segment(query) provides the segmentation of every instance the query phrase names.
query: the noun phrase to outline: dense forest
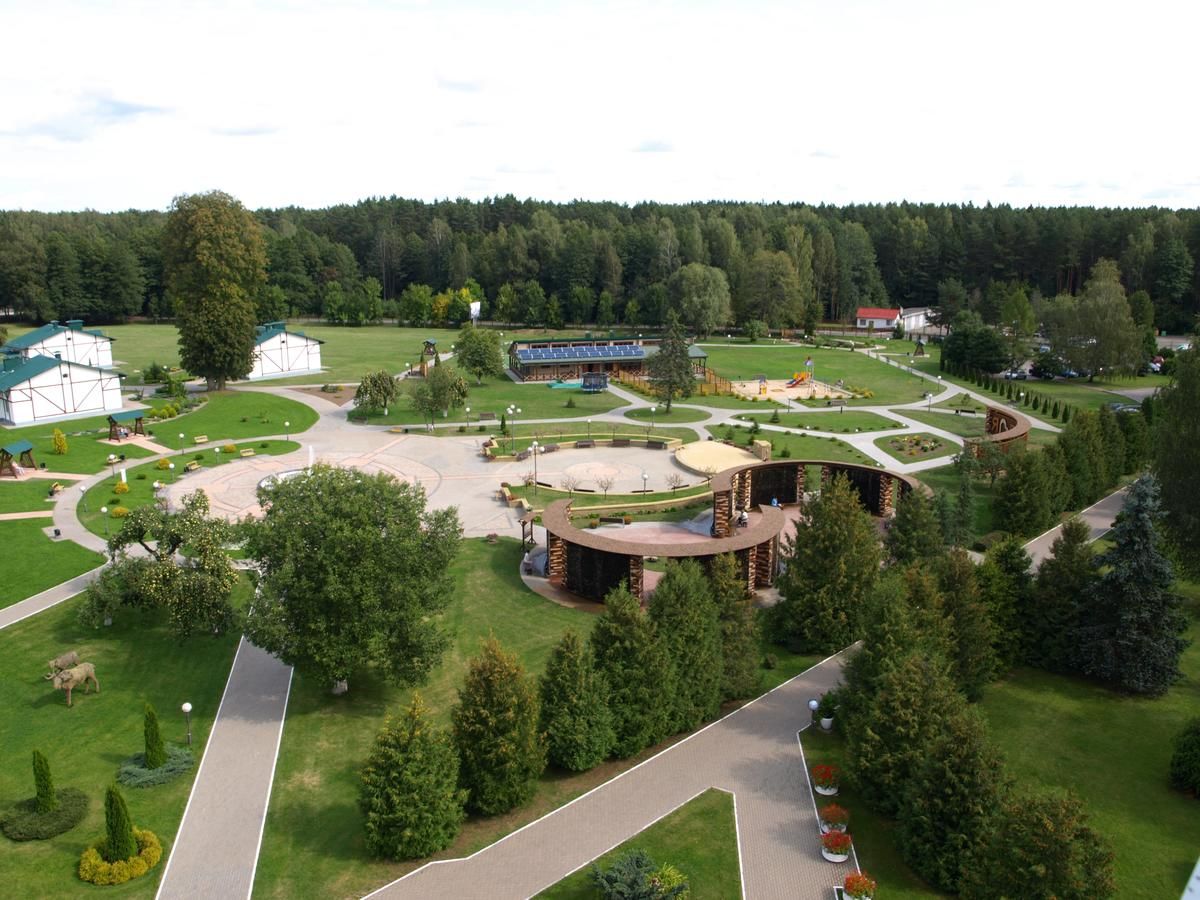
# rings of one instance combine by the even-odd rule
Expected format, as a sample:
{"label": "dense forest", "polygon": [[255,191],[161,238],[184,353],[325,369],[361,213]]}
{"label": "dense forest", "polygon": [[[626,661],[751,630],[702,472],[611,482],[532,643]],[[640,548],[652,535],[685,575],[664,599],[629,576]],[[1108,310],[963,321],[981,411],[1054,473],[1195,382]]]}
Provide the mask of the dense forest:
{"label": "dense forest", "polygon": [[[1001,323],[1005,299],[1021,291],[1040,315],[1050,298],[1079,293],[1096,261],[1113,260],[1126,293],[1146,292],[1153,304],[1154,327],[1174,332],[1194,328],[1200,292],[1195,261],[1200,257],[1200,215],[1196,210],[996,207],[900,204],[843,207],[715,202],[679,205],[520,201],[510,196],[476,202],[375,199],[319,210],[291,208],[256,212],[265,230],[269,281],[257,300],[262,320],[293,314],[355,324],[386,317],[424,323],[462,320],[469,299],[482,299],[489,319],[541,325],[576,323],[659,325],[670,307],[703,332],[758,319],[773,327],[850,320],[857,305],[936,306],[951,312],[968,305],[988,323]],[[169,317],[173,308],[164,293],[162,235],[167,213],[132,211],[109,214],[0,212],[0,306],[32,320],[82,318],[99,324],[136,316]]]}

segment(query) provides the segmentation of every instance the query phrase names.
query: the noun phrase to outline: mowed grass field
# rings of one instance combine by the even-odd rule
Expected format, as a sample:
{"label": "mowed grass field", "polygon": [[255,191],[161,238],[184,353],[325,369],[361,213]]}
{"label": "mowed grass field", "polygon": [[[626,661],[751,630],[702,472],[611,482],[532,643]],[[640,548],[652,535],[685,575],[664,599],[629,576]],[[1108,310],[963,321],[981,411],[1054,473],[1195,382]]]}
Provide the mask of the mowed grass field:
{"label": "mowed grass field", "polygon": [[[769,441],[772,446],[771,459],[784,458],[784,449],[790,458],[818,461],[856,463],[875,467],[875,462],[846,442],[836,439],[808,435],[804,433],[788,433],[763,430],[756,439]],[[749,430],[734,428],[733,433],[735,442],[740,446],[748,446]],[[726,425],[706,429],[715,439],[726,439]]]}
{"label": "mowed grass field", "polygon": [[147,433],[152,433],[156,442],[173,450],[190,448],[197,437],[207,437],[209,441],[240,440],[271,435],[295,435],[307,430],[320,418],[311,407],[283,396],[251,390],[228,390],[202,394],[208,401],[194,410],[174,418],[146,422]]}
{"label": "mowed grass field", "polygon": [[[90,474],[101,470],[109,454],[124,453],[130,459],[151,455],[150,451],[129,443],[119,447],[99,442],[108,437],[107,416],[96,416],[59,422],[39,424],[17,427],[0,427],[0,444],[7,444],[23,439],[32,442],[35,461],[40,465],[44,463],[49,471],[80,474]],[[65,455],[53,454],[52,435],[56,428],[66,435],[68,448]]]}
{"label": "mowed grass field", "polygon": [[[689,879],[689,897],[695,900],[726,900],[740,896],[741,889],[738,847],[732,795],[722,791],[710,789],[596,860],[595,865],[607,869],[617,857],[636,849],[644,850],[657,865],[671,864]],[[586,866],[536,896],[548,900],[593,900],[597,895],[591,877],[592,866]]]}
{"label": "mowed grass field", "polygon": [[48,479],[34,479],[18,482],[8,478],[0,479],[0,513],[9,513],[31,511],[51,511],[53,507],[49,491],[54,482]]}
{"label": "mowed grass field", "polygon": [[[198,757],[205,745],[238,642],[237,634],[195,637],[181,644],[168,630],[166,613],[123,610],[111,627],[95,630],[79,625],[77,598],[0,631],[0,807],[34,795],[30,756],[35,748],[48,756],[56,788],[81,788],[91,799],[88,815],[78,827],[50,840],[15,843],[1,837],[0,878],[10,897],[75,897],[100,891],[77,880],[77,867],[82,850],[104,834],[103,793],[125,759],[143,749],[143,711],[147,701],[156,708],[166,742],[183,744],[187,734],[180,704],[191,701],[193,745]],[[123,788],[133,823],[156,832],[164,847],[163,861],[145,877],[101,891],[113,897],[153,897],[179,825],[194,775],[193,771],[168,784],[145,789]],[[74,691],[72,708],[67,708],[64,694],[45,681],[46,661],[72,648],[95,666],[101,693]],[[249,581],[240,583],[237,603],[244,605],[253,591]]]}
{"label": "mowed grass field", "polygon": [[[104,556],[64,539],[55,540],[46,535],[42,530],[53,525],[50,518],[40,519],[0,521],[0,541],[5,561],[0,579],[0,608],[9,606],[99,566],[104,562]],[[36,483],[49,485],[49,481]]]}
{"label": "mowed grass field", "polygon": [[757,413],[752,415],[742,414],[738,418],[780,425],[784,427],[819,431],[849,433],[898,429],[904,427],[898,422],[872,412],[841,408],[832,412],[779,413],[779,422],[774,422],[771,413]]}

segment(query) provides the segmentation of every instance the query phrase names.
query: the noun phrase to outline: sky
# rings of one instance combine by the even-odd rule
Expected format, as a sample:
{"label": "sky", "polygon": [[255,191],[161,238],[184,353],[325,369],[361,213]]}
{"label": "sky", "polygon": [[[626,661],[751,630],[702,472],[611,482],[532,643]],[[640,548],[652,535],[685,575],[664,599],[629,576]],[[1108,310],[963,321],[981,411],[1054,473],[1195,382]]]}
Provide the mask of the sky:
{"label": "sky", "polygon": [[842,0],[811,2],[410,2],[245,0],[234,2],[0,0],[0,209],[166,209],[175,195],[221,188],[251,207],[324,207],[375,196],[478,199],[511,193],[519,198],[679,202],[711,200],[828,203],[911,201],[984,204],[1194,207],[1200,204],[1200,117],[1196,116],[1194,55],[1200,5],[1193,2]]}

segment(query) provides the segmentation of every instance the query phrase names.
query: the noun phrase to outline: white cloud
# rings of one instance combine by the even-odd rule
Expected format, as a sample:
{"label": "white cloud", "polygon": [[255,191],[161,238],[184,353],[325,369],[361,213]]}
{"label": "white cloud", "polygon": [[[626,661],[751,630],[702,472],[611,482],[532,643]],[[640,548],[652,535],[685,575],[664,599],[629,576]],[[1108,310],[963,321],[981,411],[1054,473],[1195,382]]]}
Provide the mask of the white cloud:
{"label": "white cloud", "polygon": [[284,3],[272,0],[183,3],[118,0],[104,5],[78,0],[60,4],[0,3],[0,27],[8,38],[0,66],[0,208],[164,208],[177,193],[221,187],[251,206],[321,206],[388,194],[427,198],[505,194],[543,198],[683,201],[715,198],[823,202],[892,201],[1200,205],[1194,154],[1200,127],[1190,113],[1192,38],[1200,17],[1195,5],[1159,0],[1129,4],[1017,0],[1001,7],[928,0],[899,4],[874,0],[719,3],[438,2]]}

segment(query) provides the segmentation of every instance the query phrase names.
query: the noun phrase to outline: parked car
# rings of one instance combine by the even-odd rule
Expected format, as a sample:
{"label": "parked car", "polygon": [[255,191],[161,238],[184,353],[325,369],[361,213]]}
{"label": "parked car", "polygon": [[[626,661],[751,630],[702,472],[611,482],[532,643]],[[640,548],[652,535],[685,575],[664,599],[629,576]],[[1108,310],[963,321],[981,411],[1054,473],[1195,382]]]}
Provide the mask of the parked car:
{"label": "parked car", "polygon": [[1010,369],[1004,373],[1004,378],[1011,380],[1027,380],[1028,376],[1027,372],[1022,369]]}

